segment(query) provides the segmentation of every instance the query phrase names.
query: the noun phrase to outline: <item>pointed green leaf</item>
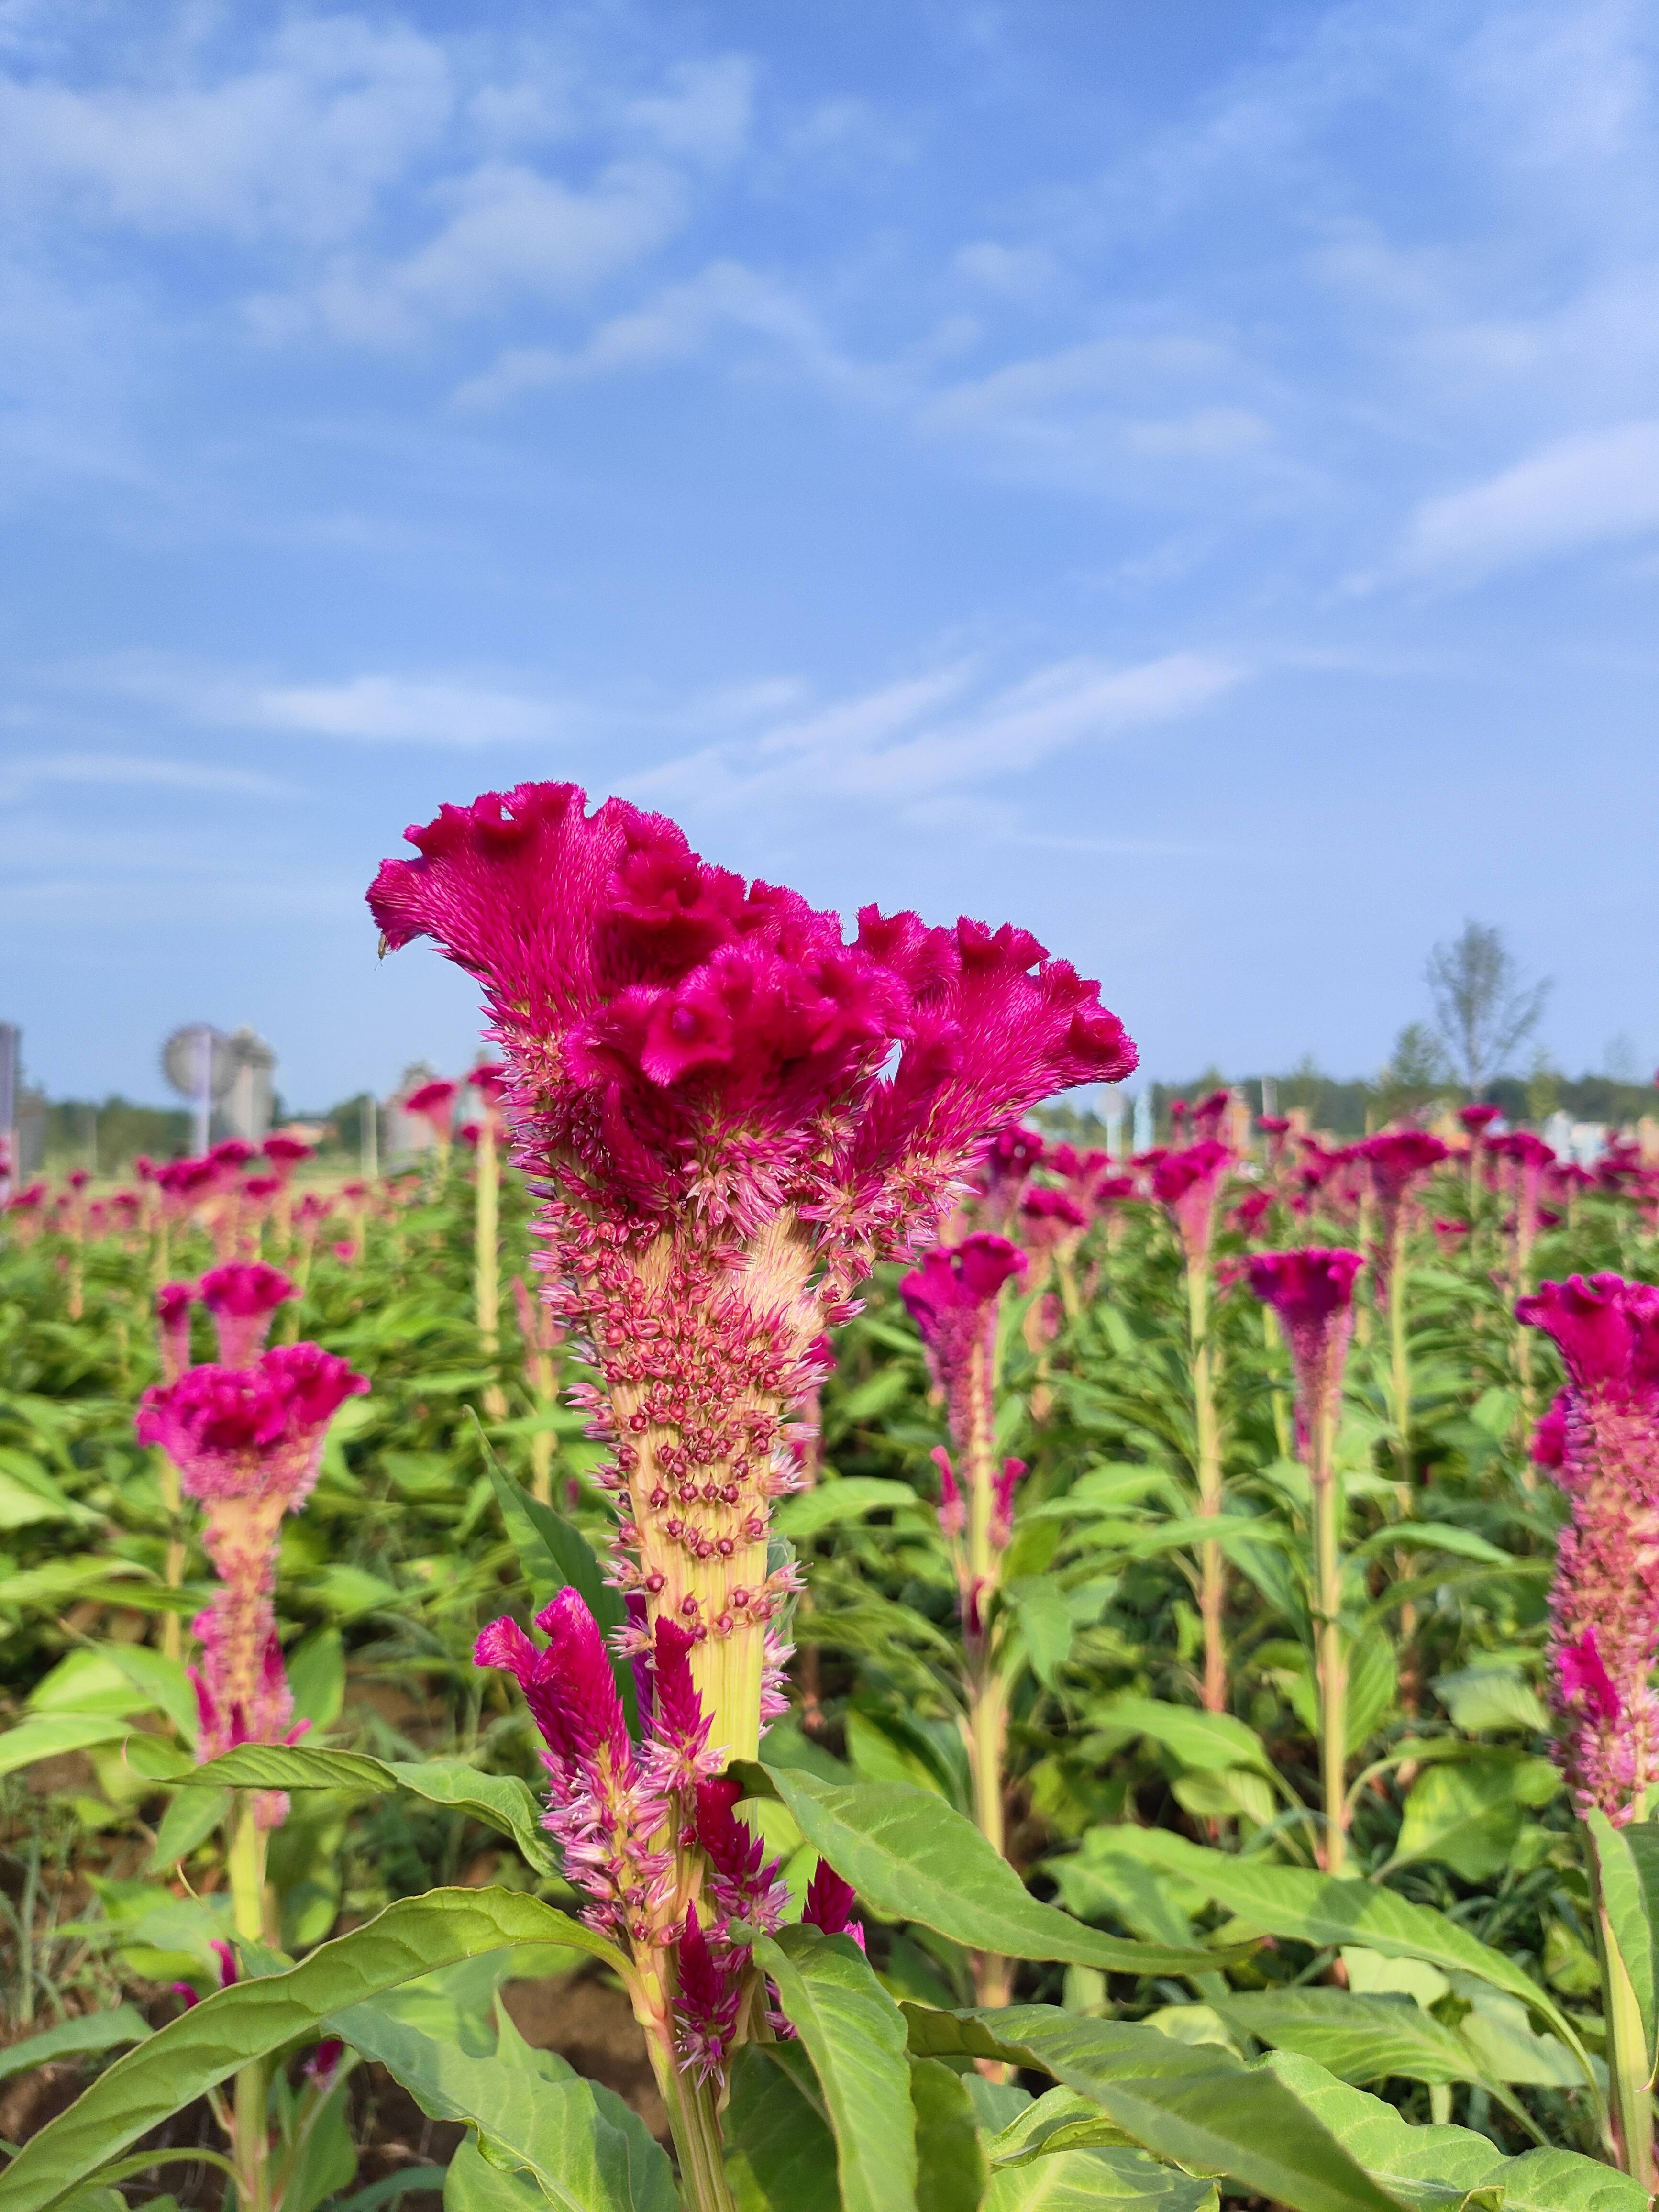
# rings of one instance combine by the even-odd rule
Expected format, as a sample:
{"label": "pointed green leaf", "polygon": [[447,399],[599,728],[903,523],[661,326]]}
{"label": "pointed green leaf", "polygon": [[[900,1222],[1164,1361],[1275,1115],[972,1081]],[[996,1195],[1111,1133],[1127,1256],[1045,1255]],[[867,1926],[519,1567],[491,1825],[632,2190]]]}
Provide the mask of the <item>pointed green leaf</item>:
{"label": "pointed green leaf", "polygon": [[877,1477],[849,1477],[820,1483],[813,1488],[786,1498],[773,1510],[772,1526],[797,1542],[874,1511],[924,1508],[924,1503],[908,1483]]}
{"label": "pointed green leaf", "polygon": [[1143,1735],[1168,1750],[1182,1765],[1206,1771],[1243,1766],[1271,1775],[1274,1772],[1257,1733],[1235,1717],[1126,1694],[1100,1701],[1090,1707],[1089,1717],[1092,1725],[1121,1732],[1123,1736]]}
{"label": "pointed green leaf", "polygon": [[1455,2127],[1411,2125],[1390,2105],[1339,2081],[1309,2058],[1277,2052],[1264,2063],[1397,2200],[1413,2212],[1463,2212],[1463,2208],[1502,2206],[1504,2212],[1648,2212],[1647,2195],[1635,2181],[1598,2162],[1570,2152],[1542,2148],[1505,2158],[1486,2136]]}
{"label": "pointed green leaf", "polygon": [[1017,1873],[968,1820],[929,1792],[901,1784],[832,1785],[799,1769],[744,1765],[735,1769],[752,1794],[775,1795],[789,1807],[805,1838],[884,1919],[919,1923],[967,1947],[1011,1957],[1091,1965],[1109,1971],[1151,1974],[1210,1972],[1243,1953],[1178,1948],[1107,1936],[1029,1895]]}
{"label": "pointed green leaf", "polygon": [[963,2077],[937,2060],[916,2057],[909,2061],[916,2150],[918,2212],[978,2212],[988,2180],[988,2165],[979,2131],[976,2106]]}
{"label": "pointed green leaf", "polygon": [[1112,2208],[1133,2208],[1133,2212],[1217,2212],[1218,2198],[1214,2185],[1160,2163],[1136,2148],[1083,2148],[1042,2152],[1024,2161],[995,2168],[983,2204],[983,2212],[1112,2212]]}
{"label": "pointed green leaf", "polygon": [[774,1938],[756,1936],[755,1961],[775,1984],[781,2005],[811,2057],[835,2141],[842,2212],[915,2212],[917,2160],[904,2019],[853,1940],[796,1926]]}
{"label": "pointed green leaf", "polygon": [[1228,2026],[1255,2036],[1259,2041],[1305,2055],[1350,2083],[1374,2082],[1393,2076],[1442,2084],[1481,2078],[1481,2070],[1466,2043],[1409,1996],[1365,1995],[1332,1987],[1298,1987],[1229,1996],[1214,2007]]}
{"label": "pointed green leaf", "polygon": [[[489,2162],[479,2148],[477,2137],[470,2134],[460,2142],[446,2172],[437,2177],[442,2191],[443,2212],[547,2212],[548,2199],[531,2174],[524,2170],[504,2172]],[[342,2206],[339,2212],[351,2212],[351,2205]]]}
{"label": "pointed green leaf", "polygon": [[1184,2045],[1147,2027],[1083,2018],[1042,2006],[1018,2006],[997,2012],[945,2014],[906,2004],[912,2050],[927,2055],[985,2057],[1044,2072],[1092,2100],[1131,2137],[1158,2158],[1228,2178],[1297,2212],[1399,2212],[1399,2203],[1374,2181],[1288,2088],[1261,2066],[1245,2066],[1216,2044]]}
{"label": "pointed green leaf", "polygon": [[388,1764],[365,1754],[306,1746],[248,1743],[191,1769],[179,1779],[199,1786],[271,1790],[324,1789],[386,1792],[396,1787],[396,1779]]}
{"label": "pointed green leaf", "polygon": [[1519,1998],[1567,2044],[1593,2082],[1594,2076],[1571,2021],[1545,1990],[1504,1953],[1483,1944],[1462,1926],[1431,1907],[1415,1905],[1380,1885],[1244,1859],[1164,1832],[1157,1843],[1157,1861],[1262,1932],[1322,1947],[1355,1945],[1392,1957],[1421,1958],[1449,1972],[1468,1972]]}
{"label": "pointed green leaf", "polygon": [[730,2151],[729,2172],[742,2212],[841,2212],[835,2142],[826,2118],[823,2094],[805,2049],[798,2041],[743,2045],[736,2054],[724,2131]]}
{"label": "pointed green leaf", "polygon": [[448,2033],[429,2032],[419,2005],[405,2005],[397,1991],[338,2012],[330,2025],[356,2049],[386,2065],[430,2118],[474,2125],[487,2162],[531,2176],[556,2212],[676,2212],[678,2199],[668,2160],[638,2118],[611,2091],[579,2077],[561,2057],[530,2048],[503,2014],[495,2049],[465,2049]]}
{"label": "pointed green leaf", "polygon": [[520,1777],[486,1774],[458,1759],[432,1759],[422,1762],[390,1762],[389,1770],[400,1785],[432,1803],[453,1807],[514,1840],[528,1863],[541,1873],[556,1872],[558,1862],[541,1825],[541,1808],[528,1784]]}
{"label": "pointed green leaf", "polygon": [[1608,1927],[1627,1973],[1640,2015],[1650,2071],[1655,2061],[1655,1978],[1654,1937],[1646,1890],[1626,1830],[1616,1829],[1600,1808],[1593,1808],[1585,1815],[1585,1826],[1595,1859],[1597,1882]]}
{"label": "pointed green leaf", "polygon": [[228,1790],[180,1789],[169,1804],[158,1829],[148,1869],[151,1873],[166,1873],[205,1841],[225,1819],[231,1807],[231,1796]]}
{"label": "pointed green leaf", "polygon": [[114,1715],[68,1711],[54,1711],[33,1716],[0,1735],[0,1776],[20,1771],[44,1759],[113,1742],[131,1733],[131,1719]]}
{"label": "pointed green leaf", "polygon": [[13,2044],[0,2051],[0,2080],[67,2057],[104,2051],[141,2042],[151,2033],[148,2023],[132,2005],[124,2004],[69,2019],[37,2035]]}
{"label": "pointed green leaf", "polygon": [[510,1945],[550,1942],[580,1949],[624,1972],[627,1961],[605,1939],[529,1896],[496,1889],[451,1888],[394,1902],[363,1927],[321,1945],[297,1966],[221,1990],[161,2028],[107,2069],[76,2102],[33,2136],[0,2176],[0,2212],[44,2212],[89,2179],[150,2129],[248,2063],[316,2031],[333,2013],[447,1965]]}

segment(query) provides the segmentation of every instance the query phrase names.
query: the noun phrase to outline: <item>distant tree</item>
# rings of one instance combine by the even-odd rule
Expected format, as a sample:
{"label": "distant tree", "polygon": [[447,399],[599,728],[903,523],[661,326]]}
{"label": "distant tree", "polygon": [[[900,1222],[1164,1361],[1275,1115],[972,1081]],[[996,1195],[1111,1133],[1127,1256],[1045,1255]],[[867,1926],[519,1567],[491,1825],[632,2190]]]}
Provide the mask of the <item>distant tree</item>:
{"label": "distant tree", "polygon": [[1505,1065],[1510,1054],[1536,1030],[1550,988],[1549,981],[1526,982],[1499,930],[1468,919],[1458,938],[1434,947],[1425,969],[1437,1024],[1458,1079],[1472,1095],[1480,1095]]}
{"label": "distant tree", "polygon": [[1388,1061],[1377,1078],[1377,1104],[1385,1120],[1403,1115],[1420,1115],[1447,1088],[1452,1078],[1444,1048],[1428,1024],[1413,1021],[1401,1029]]}
{"label": "distant tree", "polygon": [[1560,1109],[1562,1102],[1562,1079],[1560,1072],[1554,1065],[1547,1048],[1540,1048],[1534,1053],[1527,1084],[1528,1116],[1534,1123],[1543,1123]]}

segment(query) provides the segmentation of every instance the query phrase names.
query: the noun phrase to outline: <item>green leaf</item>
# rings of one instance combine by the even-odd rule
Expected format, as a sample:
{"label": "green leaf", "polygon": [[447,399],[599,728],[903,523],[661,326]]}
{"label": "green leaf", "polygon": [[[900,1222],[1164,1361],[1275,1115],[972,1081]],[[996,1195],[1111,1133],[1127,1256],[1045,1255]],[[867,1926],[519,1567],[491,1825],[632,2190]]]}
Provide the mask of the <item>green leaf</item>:
{"label": "green leaf", "polygon": [[1458,1729],[1472,1734],[1492,1729],[1518,1729],[1531,1733],[1544,1733],[1550,1725],[1548,1716],[1535,1691],[1512,1668],[1474,1666],[1437,1678],[1432,1686]]}
{"label": "green leaf", "polygon": [[1481,2069],[1462,2039],[1409,1996],[1368,1996],[1331,1987],[1298,1987],[1227,1996],[1215,2006],[1227,2025],[1269,2044],[1312,2057],[1344,2081],[1366,2083],[1396,2076],[1431,2083],[1448,2083],[1480,2078]]}
{"label": "green leaf", "polygon": [[1256,1732],[1235,1717],[1126,1694],[1097,1703],[1089,1709],[1092,1724],[1123,1733],[1124,1736],[1144,1735],[1167,1750],[1184,1766],[1208,1771],[1244,1766],[1271,1776],[1274,1771]]}
{"label": "green leaf", "polygon": [[1138,2143],[1161,2159],[1228,2178],[1297,2212],[1399,2212],[1396,2202],[1372,2180],[1290,2091],[1261,2066],[1246,2067],[1214,2044],[1186,2045],[1150,2029],[1119,2022],[1083,2019],[1043,2006],[1018,2006],[997,2012],[945,2014],[906,2004],[913,2050],[925,2055],[985,2057],[1042,2071],[1090,2099]]}
{"label": "green leaf", "polygon": [[1431,1549],[1487,1564],[1506,1566],[1511,1563],[1510,1554],[1471,1530],[1444,1522],[1413,1521],[1394,1523],[1379,1529],[1354,1548],[1349,1558],[1362,1560],[1405,1549]]}
{"label": "green leaf", "polygon": [[[962,2076],[935,2059],[918,2058],[909,2061],[911,2100],[914,2111],[917,2172],[916,2197],[918,2212],[978,2212],[988,2183],[988,2166],[979,2132],[975,2104]],[[900,2033],[906,2033],[901,2018]]]}
{"label": "green leaf", "polygon": [[389,1771],[401,1785],[432,1803],[455,1808],[513,1840],[529,1865],[544,1873],[557,1872],[558,1862],[541,1825],[541,1808],[527,1784],[519,1776],[486,1774],[455,1759],[390,1763]]}
{"label": "green leaf", "polygon": [[289,1745],[245,1744],[191,1769],[179,1779],[189,1785],[261,1790],[331,1789],[386,1793],[397,1785],[390,1765],[364,1753]]}
{"label": "green leaf", "polygon": [[724,2131],[731,2151],[729,2172],[742,2212],[841,2212],[835,2144],[811,2061],[799,2042],[743,2045],[736,2054]]}
{"label": "green leaf", "polygon": [[1615,1828],[1600,1808],[1591,1808],[1583,1820],[1595,1858],[1597,1884],[1607,1927],[1628,1975],[1642,2023],[1650,2074],[1655,2061],[1656,1985],[1653,1928],[1641,1871],[1625,1831]]}
{"label": "green leaf", "polygon": [[1016,1872],[969,1820],[928,1792],[900,1784],[833,1785],[799,1769],[764,1768],[743,1763],[733,1768],[751,1794],[775,1795],[789,1808],[805,1837],[882,1918],[919,1923],[969,1948],[1012,1957],[1089,1965],[1123,1972],[1179,1974],[1213,1970],[1229,1960],[1226,1953],[1151,1945],[1104,1936],[1029,1895]]}
{"label": "green leaf", "polygon": [[305,1580],[305,1594],[340,1620],[349,1620],[373,1612],[398,1613],[406,1608],[407,1600],[393,1585],[361,1568],[335,1561]]}
{"label": "green leaf", "polygon": [[1018,1622],[1026,1657],[1040,1683],[1048,1689],[1055,1687],[1059,1670],[1069,1656],[1076,1627],[1059,1578],[1050,1575],[1025,1576],[1007,1584],[1003,1594]]}
{"label": "green leaf", "polygon": [[0,1735],[0,1776],[25,1769],[40,1760],[112,1742],[131,1733],[131,1719],[115,1715],[66,1711],[35,1715]]}
{"label": "green leaf", "polygon": [[46,2212],[163,2120],[249,2063],[318,2030],[331,2014],[447,1965],[512,1945],[552,1942],[583,1950],[625,1972],[627,1961],[605,1939],[534,1899],[498,1889],[451,1888],[394,1902],[364,1926],[322,1945],[294,1968],[224,1988],[155,2032],[137,2050],[119,2059],[70,2106],[33,2136],[0,2177],[0,2212]]}
{"label": "green leaf", "polygon": [[1424,1858],[1440,1861],[1472,1883],[1484,1881],[1504,1869],[1520,1832],[1527,1804],[1537,1802],[1540,1789],[1553,1796],[1559,1785],[1558,1771],[1546,1761],[1496,1762],[1487,1759],[1461,1765],[1436,1765],[1420,1775],[1407,1796],[1393,1864]]}
{"label": "green leaf", "polygon": [[343,1706],[345,1682],[343,1642],[338,1628],[319,1629],[307,1637],[289,1660],[287,1670],[296,1717],[307,1719],[319,1731],[333,1726]]}
{"label": "green leaf", "polygon": [[1133,2207],[1136,2212],[1217,2212],[1218,2199],[1214,2185],[1161,2164],[1138,2148],[1088,2147],[1046,2150],[1022,2161],[994,2168],[982,2212],[1103,2212],[1105,2207]]}
{"label": "green leaf", "polygon": [[282,2212],[313,2212],[325,2198],[335,2198],[356,2179],[358,2157],[346,2118],[352,2085],[347,2070],[313,2114],[282,2192]]}
{"label": "green leaf", "polygon": [[[1416,2212],[1462,2212],[1462,2208],[1501,2206],[1504,2212],[1648,2212],[1647,2195],[1635,2181],[1600,2163],[1566,2151],[1539,2148],[1512,2158],[1504,2156],[1486,2136],[1455,2127],[1410,2125],[1392,2106],[1340,2082],[1306,2057],[1279,2052],[1265,2063],[1367,2171],[1387,2186],[1397,2202]],[[1475,2191],[1491,2191],[1470,2203]]]}
{"label": "green leaf", "polygon": [[[579,1591],[605,1638],[626,1622],[626,1604],[622,1594],[605,1581],[602,1566],[586,1539],[556,1511],[534,1498],[504,1473],[486,1443],[488,1468],[506,1532],[519,1557],[538,1610],[561,1589],[570,1586]],[[639,1727],[632,1663],[612,1654],[612,1666],[631,1734]]]}
{"label": "green leaf", "polygon": [[186,1789],[179,1790],[169,1804],[157,1831],[155,1844],[148,1864],[148,1872],[163,1873],[173,1867],[206,1840],[227,1817],[232,1801],[228,1790],[206,1790]]}
{"label": "green leaf", "polygon": [[462,2048],[447,2033],[429,2033],[416,2004],[402,2005],[396,1994],[341,2010],[331,2024],[355,2049],[386,2065],[430,2118],[475,2125],[485,2160],[531,2176],[557,2212],[676,2212],[678,2199],[667,2158],[639,2119],[614,2093],[581,2078],[557,2055],[529,2048],[503,2013],[495,2048],[484,2053]]}
{"label": "green leaf", "polygon": [[781,2005],[812,2061],[835,2142],[842,2212],[906,2212],[916,2203],[916,2149],[903,2018],[853,1940],[796,1926],[775,1937],[756,1936],[755,1961],[776,1986]]}
{"label": "green leaf", "polygon": [[873,1477],[849,1477],[821,1482],[812,1489],[785,1498],[772,1512],[772,1527],[798,1542],[878,1510],[899,1510],[926,1506],[909,1483]]}
{"label": "green leaf", "polygon": [[[502,2172],[484,2157],[475,2136],[468,2135],[459,2146],[446,2172],[438,2175],[436,2183],[442,2188],[443,2212],[547,2212],[548,2198],[528,2172]],[[350,2212],[350,2206],[342,2206],[339,2212]]]}
{"label": "green leaf", "polygon": [[176,1778],[188,1785],[284,1790],[328,1789],[385,1793],[400,1786],[433,1803],[459,1809],[514,1841],[530,1864],[543,1873],[556,1871],[557,1862],[545,1839],[536,1798],[520,1777],[489,1775],[457,1759],[386,1763],[364,1754],[299,1746],[246,1745],[200,1766],[190,1767]]}
{"label": "green leaf", "polygon": [[1210,1898],[1265,1933],[1321,1947],[1357,1945],[1389,1956],[1424,1959],[1448,1972],[1469,1973],[1519,1998],[1569,2045],[1592,2077],[1570,2018],[1507,1954],[1483,1944],[1460,1925],[1432,1908],[1414,1905],[1380,1885],[1247,1861],[1165,1833],[1158,1844],[1158,1862],[1204,1890]]}
{"label": "green leaf", "polygon": [[122,2003],[112,2008],[65,2020],[51,2029],[0,2050],[0,2080],[65,2057],[104,2051],[143,2041],[151,2033],[146,2021],[133,2007]]}

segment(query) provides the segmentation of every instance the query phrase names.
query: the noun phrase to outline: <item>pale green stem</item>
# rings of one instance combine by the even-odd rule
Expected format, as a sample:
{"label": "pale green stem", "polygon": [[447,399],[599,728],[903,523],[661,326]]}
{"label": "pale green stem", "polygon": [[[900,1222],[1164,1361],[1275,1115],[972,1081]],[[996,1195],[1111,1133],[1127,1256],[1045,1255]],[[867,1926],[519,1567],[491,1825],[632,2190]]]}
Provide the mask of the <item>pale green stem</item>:
{"label": "pale green stem", "polygon": [[[269,2159],[268,2087],[265,2062],[258,2059],[239,2069],[234,2084],[234,2154],[242,2212],[270,2212],[271,2195]],[[255,1822],[252,1794],[240,1790],[234,1794],[228,1855],[235,1932],[240,1938],[254,1943],[264,1941],[264,1901],[266,1836]]]}
{"label": "pale green stem", "polygon": [[1320,1706],[1321,1770],[1326,1818],[1324,1861],[1326,1872],[1337,1875],[1345,1872],[1349,1811],[1346,1792],[1347,1661],[1340,1622],[1341,1567],[1339,1522],[1341,1505],[1334,1474],[1330,1419],[1322,1410],[1312,1415],[1308,1468],[1312,1494],[1316,1561],[1316,1669]]}
{"label": "pale green stem", "polygon": [[[1207,1254],[1200,1261],[1188,1256],[1187,1272],[1191,1345],[1190,1364],[1194,1413],[1199,1513],[1203,1517],[1216,1517],[1223,1510],[1223,1474],[1219,1430],[1215,1403],[1212,1350],[1209,1333],[1210,1272]],[[1224,1638],[1224,1565],[1220,1543],[1208,1540],[1200,1546],[1200,1604],[1204,1654],[1202,1698],[1206,1711],[1224,1712],[1227,1702],[1227,1668]]]}
{"label": "pale green stem", "polygon": [[726,2175],[720,2127],[708,2083],[699,2084],[678,2068],[672,2051],[653,2036],[648,2044],[658,2082],[666,2108],[679,2165],[683,2202],[686,2212],[738,2212]]}
{"label": "pale green stem", "polygon": [[500,1383],[494,1374],[499,1351],[499,1162],[493,1121],[487,1109],[480,1127],[477,1147],[475,1220],[475,1297],[481,1356],[493,1375],[483,1393],[484,1413],[493,1422],[505,1419],[507,1406]]}

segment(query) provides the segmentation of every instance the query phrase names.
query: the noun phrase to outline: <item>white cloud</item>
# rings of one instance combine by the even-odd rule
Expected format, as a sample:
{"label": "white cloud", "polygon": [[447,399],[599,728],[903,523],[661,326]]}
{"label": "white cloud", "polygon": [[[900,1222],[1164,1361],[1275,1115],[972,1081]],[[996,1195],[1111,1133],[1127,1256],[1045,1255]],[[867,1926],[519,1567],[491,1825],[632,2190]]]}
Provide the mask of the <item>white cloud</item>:
{"label": "white cloud", "polygon": [[148,702],[204,726],[372,742],[476,745],[550,738],[569,728],[571,711],[550,697],[486,684],[367,672],[331,681],[282,683],[147,654],[116,656],[58,672],[60,684]]}
{"label": "white cloud", "polygon": [[952,264],[957,274],[991,292],[1021,301],[1033,299],[1048,289],[1057,274],[1054,256],[1043,246],[1030,245],[1013,246],[990,240],[981,240],[962,246],[954,256]]}
{"label": "white cloud", "polygon": [[752,122],[754,65],[745,56],[728,55],[713,60],[681,63],[669,70],[666,90],[629,101],[624,112],[627,122],[659,143],[665,150],[718,165],[731,161],[744,149]]}
{"label": "white cloud", "polygon": [[632,781],[632,789],[706,811],[763,806],[793,808],[828,799],[909,811],[982,783],[1020,777],[1063,750],[1198,713],[1246,678],[1243,665],[1200,653],[1180,653],[1121,669],[1083,658],[1053,664],[1018,684],[975,697],[975,668],[960,663],[845,701],[757,736],[711,744]]}
{"label": "white cloud", "polygon": [[1647,419],[1549,444],[1481,484],[1424,501],[1412,520],[1400,564],[1408,574],[1467,579],[1659,530],[1659,419]]}
{"label": "white cloud", "polygon": [[62,784],[103,789],[145,788],[266,796],[284,795],[291,787],[258,771],[191,761],[150,758],[116,753],[39,752],[0,762],[0,798],[18,799],[36,786]]}
{"label": "white cloud", "polygon": [[487,371],[464,382],[454,394],[459,405],[480,409],[501,405],[529,391],[685,358],[701,351],[722,326],[758,336],[811,371],[818,380],[848,387],[873,380],[833,347],[814,314],[792,293],[769,278],[735,263],[719,261],[685,282],[665,287],[644,304],[601,323],[583,345],[568,349],[545,346],[507,348]]}
{"label": "white cloud", "polygon": [[289,339],[316,328],[344,343],[395,347],[422,336],[434,325],[495,310],[516,299],[568,301],[651,255],[683,224],[686,196],[678,173],[659,162],[618,162],[604,170],[590,191],[577,190],[520,164],[491,161],[441,188],[437,194],[453,211],[434,237],[400,260],[362,257],[338,258],[313,284],[295,293],[262,295],[248,305],[252,328],[267,339]]}
{"label": "white cloud", "polygon": [[152,80],[79,89],[42,75],[0,76],[0,179],[15,222],[26,209],[66,210],[78,221],[129,227],[154,235],[203,231],[248,240],[274,233],[315,241],[349,234],[365,218],[380,191],[445,131],[452,103],[450,66],[442,48],[403,27],[381,31],[349,15],[292,22],[271,37],[257,64],[210,82],[202,65],[185,58],[167,70],[165,40],[149,58]]}

